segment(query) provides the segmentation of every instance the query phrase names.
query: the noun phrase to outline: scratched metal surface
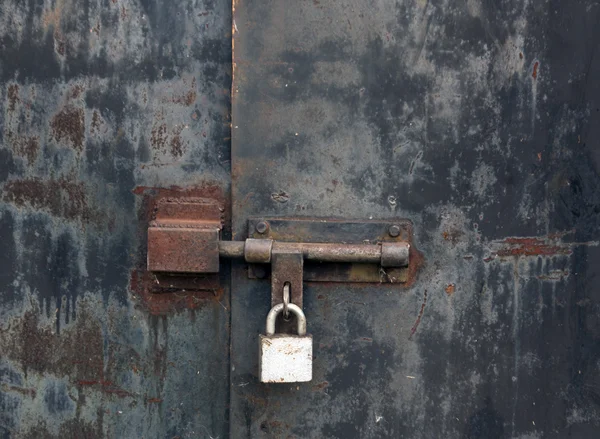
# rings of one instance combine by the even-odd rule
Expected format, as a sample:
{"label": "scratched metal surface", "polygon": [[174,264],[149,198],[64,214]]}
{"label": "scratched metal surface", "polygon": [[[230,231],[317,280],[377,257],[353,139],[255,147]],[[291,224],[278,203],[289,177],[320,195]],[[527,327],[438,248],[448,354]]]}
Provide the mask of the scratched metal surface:
{"label": "scratched metal surface", "polygon": [[237,0],[234,5],[234,56],[232,166],[233,232],[244,237],[247,216],[272,215],[359,218],[408,218],[414,222],[415,242],[426,259],[413,287],[307,284],[303,301],[315,349],[314,382],[295,385],[262,385],[257,382],[257,333],[262,331],[269,304],[268,283],[246,279],[242,267],[234,267],[232,291],[231,437],[332,438],[437,438],[597,438],[600,421],[600,287],[598,283],[600,190],[600,53],[600,5],[593,1],[462,0],[332,1]]}
{"label": "scratched metal surface", "polygon": [[0,242],[0,438],[224,438],[227,434],[229,316],[228,289],[221,289],[216,296],[185,292],[157,297],[150,295],[144,274],[147,216],[157,198],[183,193],[194,196],[210,195],[227,199],[229,188],[229,91],[231,79],[231,4],[209,0],[91,0],[19,1],[0,1]]}

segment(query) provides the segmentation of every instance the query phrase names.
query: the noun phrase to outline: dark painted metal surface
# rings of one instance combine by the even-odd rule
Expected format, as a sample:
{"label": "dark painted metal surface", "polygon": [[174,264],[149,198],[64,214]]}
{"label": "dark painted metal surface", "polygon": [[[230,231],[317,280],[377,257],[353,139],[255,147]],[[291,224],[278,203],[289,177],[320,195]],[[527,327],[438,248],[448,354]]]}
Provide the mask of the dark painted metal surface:
{"label": "dark painted metal surface", "polygon": [[170,288],[171,294],[153,294],[149,290],[160,287],[146,272],[146,233],[150,216],[158,200],[178,196],[218,198],[228,205],[229,179],[229,99],[231,59],[230,3],[207,0],[102,0],[4,1],[0,5],[0,232],[2,247],[0,254],[0,438],[222,438],[227,436],[229,315],[228,292],[223,281],[216,296]]}
{"label": "dark painted metal surface", "polygon": [[417,438],[596,438],[600,425],[600,289],[598,285],[600,202],[600,81],[600,5],[593,1],[466,0],[458,2],[423,0],[385,1],[318,1],[241,0],[234,3],[234,58],[232,167],[233,234],[240,239],[246,236],[249,216],[369,218],[409,218],[414,224],[415,242],[426,261],[413,286],[305,283],[304,306],[315,351],[313,383],[286,385],[258,384],[256,341],[269,308],[269,282],[248,279],[242,265],[233,267],[232,317],[231,437],[359,438],[394,437]]}

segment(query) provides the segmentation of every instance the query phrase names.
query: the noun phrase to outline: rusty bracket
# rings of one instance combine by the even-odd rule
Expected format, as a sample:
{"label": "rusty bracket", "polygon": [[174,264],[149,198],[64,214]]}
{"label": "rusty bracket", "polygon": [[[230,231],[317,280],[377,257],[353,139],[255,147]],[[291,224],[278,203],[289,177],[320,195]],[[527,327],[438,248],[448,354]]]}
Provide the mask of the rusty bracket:
{"label": "rusty bracket", "polygon": [[148,230],[148,241],[147,264],[149,271],[175,273],[219,273],[219,241],[222,224],[221,219],[223,208],[213,200],[197,198],[183,198],[181,199],[168,199],[160,200],[156,207],[155,213]]}

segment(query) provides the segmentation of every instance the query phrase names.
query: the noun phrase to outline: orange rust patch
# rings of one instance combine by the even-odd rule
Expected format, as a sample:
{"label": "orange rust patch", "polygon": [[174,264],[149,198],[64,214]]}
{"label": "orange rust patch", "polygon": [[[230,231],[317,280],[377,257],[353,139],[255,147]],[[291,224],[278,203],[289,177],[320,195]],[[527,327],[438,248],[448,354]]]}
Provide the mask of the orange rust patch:
{"label": "orange rust patch", "polygon": [[449,296],[453,295],[455,291],[455,285],[453,284],[448,284],[445,289],[446,294]]}
{"label": "orange rust patch", "polygon": [[[415,248],[414,244],[411,244],[409,251],[409,261],[408,272],[406,282],[398,284],[408,288],[412,286],[416,281],[419,272],[425,263],[425,259],[422,253]],[[412,235],[410,238],[412,243]]]}
{"label": "orange rust patch", "polygon": [[549,242],[545,239],[537,238],[508,238],[501,242],[506,247],[496,252],[497,255],[501,257],[516,256],[543,256],[566,255],[571,254],[572,250],[567,246],[562,245],[558,243],[553,243]]}
{"label": "orange rust patch", "polygon": [[181,157],[183,154],[183,143],[180,136],[177,134],[172,137],[170,144],[171,146],[171,155],[175,157]]}
{"label": "orange rust patch", "polygon": [[536,80],[538,76],[538,72],[539,64],[540,64],[537,60],[534,64],[533,69],[532,76],[534,80]]}
{"label": "orange rust patch", "polygon": [[42,374],[54,374],[58,376],[68,375],[78,380],[88,379],[97,380],[102,379],[104,371],[104,348],[102,330],[99,322],[86,309],[79,309],[77,318],[75,322],[76,327],[58,334],[49,326],[40,326],[40,309],[25,311],[22,317],[4,329],[0,329],[0,350],[5,358],[10,359],[20,364],[26,376],[30,370]]}
{"label": "orange rust patch", "polygon": [[455,245],[459,242],[464,235],[464,232],[458,229],[447,229],[449,230],[445,230],[442,234],[443,239]]}
{"label": "orange rust patch", "polygon": [[8,100],[8,111],[11,112],[15,110],[17,102],[19,101],[19,86],[16,84],[12,84],[8,86],[7,94]]}
{"label": "orange rust patch", "polygon": [[195,102],[197,98],[197,94],[195,90],[191,90],[182,96],[177,96],[172,99],[173,103],[176,103],[188,106],[190,106]]}
{"label": "orange rust patch", "polygon": [[325,382],[322,382],[313,386],[313,391],[321,391],[325,389],[325,388],[329,386],[329,384],[327,381],[323,381]]}
{"label": "orange rust patch", "polygon": [[39,151],[39,139],[35,135],[30,137],[21,137],[17,138],[12,141],[12,148],[14,153],[19,156],[27,159],[28,164],[32,164],[35,160]]}
{"label": "orange rust patch", "polygon": [[166,124],[162,123],[152,129],[151,134],[151,143],[153,148],[157,149],[162,150],[166,147],[167,141],[167,128]]}
{"label": "orange rust patch", "polygon": [[52,133],[52,137],[55,141],[60,142],[64,140],[68,141],[76,150],[81,151],[83,150],[85,135],[85,126],[84,113],[83,109],[68,105],[63,110],[56,114],[51,122]]}
{"label": "orange rust patch", "polygon": [[19,206],[29,206],[35,209],[48,210],[52,215],[72,220],[79,219],[85,222],[90,220],[101,222],[105,217],[100,213],[89,207],[86,189],[82,182],[72,182],[62,178],[58,180],[31,179],[27,180],[11,180],[4,185],[2,197],[3,201]]}
{"label": "orange rust patch", "polygon": [[190,90],[185,94],[181,96],[177,96],[173,97],[172,102],[188,106],[191,106],[195,102],[197,98],[196,85],[196,81],[195,76],[192,81]]}
{"label": "orange rust patch", "polygon": [[424,291],[424,296],[423,301],[421,305],[420,310],[413,326],[411,329],[411,333],[408,339],[412,339],[413,335],[415,334],[423,316],[427,301],[427,290]]}

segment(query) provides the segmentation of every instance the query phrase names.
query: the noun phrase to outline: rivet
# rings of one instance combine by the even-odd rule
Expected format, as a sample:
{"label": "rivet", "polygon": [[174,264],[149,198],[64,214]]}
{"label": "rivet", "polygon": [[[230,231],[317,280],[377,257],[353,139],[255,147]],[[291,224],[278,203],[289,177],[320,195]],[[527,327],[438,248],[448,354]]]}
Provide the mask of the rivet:
{"label": "rivet", "polygon": [[397,225],[391,225],[388,230],[389,235],[392,237],[398,237],[400,234],[400,227]]}
{"label": "rivet", "polygon": [[254,275],[259,279],[265,279],[267,276],[267,272],[264,266],[256,264],[253,268]]}
{"label": "rivet", "polygon": [[258,233],[263,234],[267,231],[269,227],[267,222],[263,221],[261,221],[257,223],[255,228]]}

